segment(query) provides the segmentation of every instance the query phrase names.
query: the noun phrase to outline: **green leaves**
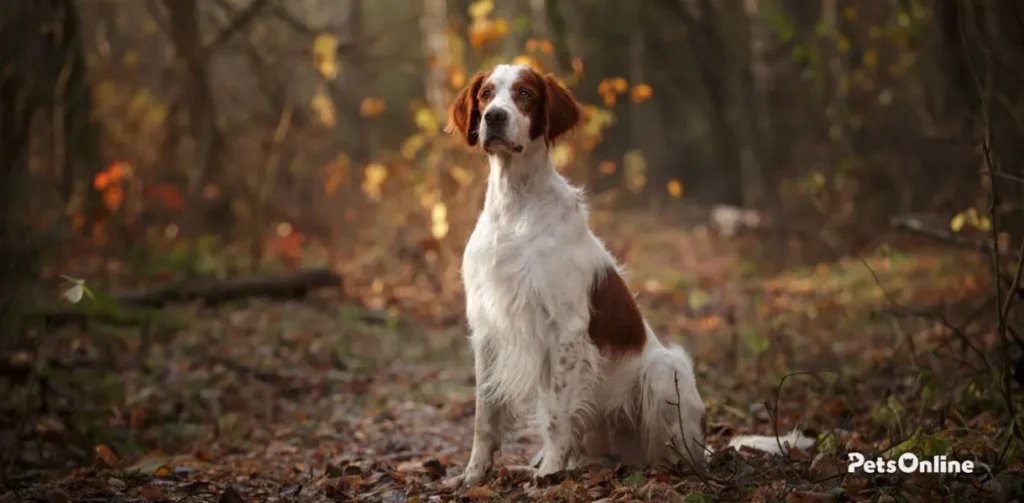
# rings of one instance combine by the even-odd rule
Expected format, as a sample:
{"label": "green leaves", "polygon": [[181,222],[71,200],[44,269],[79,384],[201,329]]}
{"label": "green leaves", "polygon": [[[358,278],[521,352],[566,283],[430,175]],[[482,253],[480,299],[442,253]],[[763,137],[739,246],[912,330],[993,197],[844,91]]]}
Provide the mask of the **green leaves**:
{"label": "green leaves", "polygon": [[685,497],[685,503],[713,503],[713,499],[712,495],[702,492],[700,493],[691,493]]}
{"label": "green leaves", "polygon": [[929,457],[945,455],[949,453],[951,449],[951,445],[948,439],[935,435],[927,435],[923,434],[922,426],[918,426],[910,437],[906,440],[894,446],[883,453],[883,457],[890,459],[895,459],[905,453],[910,452],[920,457]]}

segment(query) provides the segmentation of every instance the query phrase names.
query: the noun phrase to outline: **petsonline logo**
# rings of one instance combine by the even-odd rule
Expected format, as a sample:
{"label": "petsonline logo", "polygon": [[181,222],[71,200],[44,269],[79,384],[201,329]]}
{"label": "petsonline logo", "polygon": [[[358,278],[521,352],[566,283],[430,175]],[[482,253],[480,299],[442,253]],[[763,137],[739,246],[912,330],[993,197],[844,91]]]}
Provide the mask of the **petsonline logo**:
{"label": "petsonline logo", "polygon": [[909,452],[902,454],[897,460],[877,458],[869,461],[862,453],[850,452],[849,459],[848,473],[855,473],[859,471],[870,474],[917,473],[958,474],[962,473],[971,474],[975,468],[973,461],[964,461],[948,460],[945,455],[939,456],[934,456],[930,459],[921,460],[914,454]]}

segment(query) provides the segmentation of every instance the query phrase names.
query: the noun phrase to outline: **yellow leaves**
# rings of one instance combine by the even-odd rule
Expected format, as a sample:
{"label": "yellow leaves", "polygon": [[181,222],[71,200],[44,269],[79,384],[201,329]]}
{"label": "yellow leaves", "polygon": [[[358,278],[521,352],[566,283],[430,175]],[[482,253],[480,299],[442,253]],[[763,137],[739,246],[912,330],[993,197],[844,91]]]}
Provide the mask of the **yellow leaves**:
{"label": "yellow leaves", "polygon": [[851,43],[848,37],[840,34],[836,38],[836,47],[839,52],[844,54],[849,52],[851,48]]}
{"label": "yellow leaves", "polygon": [[334,161],[327,165],[328,177],[324,185],[324,192],[326,196],[333,196],[341,186],[347,182],[347,175],[349,168],[350,160],[346,154],[339,154]]}
{"label": "yellow leaves", "polygon": [[630,91],[630,96],[631,100],[635,103],[639,103],[645,101],[651,97],[653,93],[652,89],[649,85],[645,84],[636,84]]}
{"label": "yellow leaves", "polygon": [[314,95],[311,101],[310,105],[322,124],[332,127],[335,123],[335,114],[334,105],[331,99],[326,93],[326,89],[321,86]]}
{"label": "yellow leaves", "polygon": [[487,43],[503,38],[509,31],[509,24],[507,20],[503,19],[490,20],[488,17],[494,9],[494,3],[490,0],[478,0],[469,5],[468,12],[472,21],[469,30],[470,44],[475,47],[480,47]]}
{"label": "yellow leaves", "polygon": [[490,20],[485,19],[478,21],[474,21],[470,28],[470,43],[475,47],[480,47],[487,43],[499,40],[506,36],[509,31],[509,23],[506,19]]}
{"label": "yellow leaves", "polygon": [[484,19],[492,12],[495,6],[492,0],[479,0],[474,2],[469,6],[468,11],[470,18],[475,21]]}
{"label": "yellow leaves", "polygon": [[615,163],[611,161],[604,161],[599,164],[598,169],[599,172],[605,175],[612,175],[617,171],[617,167]]}
{"label": "yellow leaves", "polygon": [[989,217],[980,215],[977,209],[973,207],[958,213],[951,219],[949,226],[953,232],[959,232],[968,226],[978,230],[987,232],[991,230],[991,221]]}
{"label": "yellow leaves", "polygon": [[549,40],[530,38],[525,43],[526,52],[540,52],[546,54],[553,54],[554,50],[553,45]]}
{"label": "yellow leaves", "polygon": [[441,201],[441,191],[436,187],[430,188],[421,185],[416,187],[416,191],[420,193],[419,197],[419,201],[422,207],[427,210],[431,210],[435,204]]}
{"label": "yellow leaves", "polygon": [[531,56],[527,55],[519,55],[512,60],[510,64],[516,65],[520,65],[529,67],[538,72],[543,72],[543,68],[536,59]]}
{"label": "yellow leaves", "polygon": [[572,59],[571,65],[574,75],[578,77],[582,76],[584,72],[584,64],[581,58],[577,57]]}
{"label": "yellow leaves", "polygon": [[94,88],[94,98],[97,104],[101,106],[105,106],[116,99],[117,91],[117,86],[115,82],[109,79],[104,79],[97,84]]}
{"label": "yellow leaves", "polygon": [[901,10],[898,14],[897,18],[899,26],[902,28],[909,28],[911,24],[911,17],[909,13],[905,11]]}
{"label": "yellow leaves", "polygon": [[386,103],[381,99],[373,97],[364,97],[360,104],[360,116],[367,118],[372,118],[381,115],[386,109]]}
{"label": "yellow leaves", "polygon": [[628,81],[621,77],[612,77],[601,81],[598,86],[598,92],[602,95],[606,106],[611,107],[615,105],[618,95],[626,93],[629,89]]}
{"label": "yellow leaves", "polygon": [[123,64],[126,69],[133,69],[137,67],[140,61],[140,54],[138,50],[127,50],[123,56]]}
{"label": "yellow leaves", "polygon": [[328,34],[319,34],[314,39],[312,50],[313,65],[325,78],[330,79],[336,78],[340,70],[340,66],[337,57],[338,40],[335,36]]}
{"label": "yellow leaves", "polygon": [[464,70],[460,68],[453,70],[450,76],[450,84],[452,88],[457,89],[461,89],[465,85],[466,81],[466,74]]}
{"label": "yellow leaves", "polygon": [[449,170],[449,174],[460,186],[466,186],[470,184],[474,178],[472,172],[458,165],[454,165]]}
{"label": "yellow leaves", "polygon": [[401,155],[406,159],[412,161],[427,143],[427,138],[422,134],[418,133],[406,138],[402,143],[399,150]]}
{"label": "yellow leaves", "polygon": [[432,206],[431,213],[431,233],[434,238],[439,240],[444,238],[449,233],[449,226],[447,218],[447,208],[445,204],[439,201]]}
{"label": "yellow leaves", "polygon": [[450,229],[448,221],[448,214],[447,207],[442,200],[441,191],[437,188],[428,189],[424,187],[421,187],[416,190],[422,190],[420,197],[420,204],[426,209],[430,211],[430,228],[431,234],[436,240],[440,240],[447,236]]}
{"label": "yellow leaves", "polygon": [[624,155],[623,166],[625,181],[627,189],[634,193],[640,193],[646,185],[647,164],[644,155],[640,150],[635,149],[629,151]]}
{"label": "yellow leaves", "polygon": [[614,124],[615,116],[609,111],[600,109],[592,105],[586,105],[584,108],[586,119],[582,128],[582,132],[589,137],[595,137],[599,135],[603,129]]}
{"label": "yellow leaves", "polygon": [[461,30],[458,30],[453,27],[450,27],[444,32],[447,40],[448,55],[448,61],[459,62],[465,61],[465,48],[466,42],[463,37]]}
{"label": "yellow leaves", "polygon": [[561,143],[554,147],[551,152],[551,159],[555,168],[560,171],[566,168],[572,161],[575,156],[573,147],[567,143]]}
{"label": "yellow leaves", "polygon": [[414,121],[418,128],[425,134],[429,136],[436,136],[440,131],[440,125],[435,115],[431,109],[427,107],[420,107],[414,111]]}
{"label": "yellow leaves", "polygon": [[874,50],[867,50],[863,56],[863,62],[866,67],[870,69],[876,68],[878,63],[878,53]]}
{"label": "yellow leaves", "polygon": [[387,179],[387,169],[383,164],[377,163],[368,164],[364,169],[364,179],[361,188],[364,193],[369,198],[374,201],[379,201],[382,195],[381,190],[383,182]]}
{"label": "yellow leaves", "polygon": [[602,94],[609,93],[609,92],[619,94],[625,93],[628,89],[628,83],[623,77],[612,77],[601,81],[598,86],[598,92]]}
{"label": "yellow leaves", "polygon": [[683,186],[682,182],[676,179],[671,179],[667,184],[667,190],[671,197],[676,198],[680,198],[683,193]]}

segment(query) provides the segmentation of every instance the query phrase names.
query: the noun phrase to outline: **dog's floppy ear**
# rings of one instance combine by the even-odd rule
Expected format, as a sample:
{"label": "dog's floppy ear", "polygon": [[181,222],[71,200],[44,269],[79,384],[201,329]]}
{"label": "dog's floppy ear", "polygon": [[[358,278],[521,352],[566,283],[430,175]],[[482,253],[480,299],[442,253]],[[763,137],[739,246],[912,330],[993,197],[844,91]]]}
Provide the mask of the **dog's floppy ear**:
{"label": "dog's floppy ear", "polygon": [[478,72],[458,94],[449,109],[448,123],[445,130],[450,133],[458,131],[463,137],[469,146],[475,146],[478,142],[478,133],[481,116],[477,99],[477,95],[486,76],[484,72]]}
{"label": "dog's floppy ear", "polygon": [[582,117],[582,110],[570,91],[557,81],[553,74],[549,74],[543,77],[544,91],[544,117],[546,122],[545,133],[546,142],[551,143],[578,125]]}

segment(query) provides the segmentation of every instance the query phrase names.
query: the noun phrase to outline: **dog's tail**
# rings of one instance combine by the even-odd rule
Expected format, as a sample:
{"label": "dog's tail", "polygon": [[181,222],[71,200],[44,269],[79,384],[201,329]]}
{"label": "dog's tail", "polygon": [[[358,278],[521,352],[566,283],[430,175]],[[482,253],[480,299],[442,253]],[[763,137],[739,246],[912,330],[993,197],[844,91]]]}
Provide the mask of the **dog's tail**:
{"label": "dog's tail", "polygon": [[648,325],[648,336],[643,353],[637,361],[638,390],[639,400],[634,404],[638,407],[640,436],[648,457],[663,459],[677,459],[688,463],[698,473],[707,474],[707,457],[705,451],[705,407],[696,385],[692,359],[681,346],[661,343]]}
{"label": "dog's tail", "polygon": [[[661,343],[648,325],[648,337],[643,356],[639,360],[639,369],[641,396],[640,404],[641,430],[647,435],[642,435],[647,453],[653,453],[663,459],[682,456],[682,460],[688,463],[699,473],[706,472],[708,459],[714,452],[706,443],[705,407],[696,385],[693,362],[689,355],[681,346]],[[776,455],[787,455],[791,447],[805,452],[816,443],[816,439],[805,435],[798,429],[777,437],[772,435],[743,435],[732,438],[726,447],[739,450],[743,447]]]}

